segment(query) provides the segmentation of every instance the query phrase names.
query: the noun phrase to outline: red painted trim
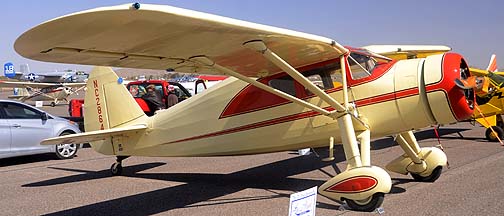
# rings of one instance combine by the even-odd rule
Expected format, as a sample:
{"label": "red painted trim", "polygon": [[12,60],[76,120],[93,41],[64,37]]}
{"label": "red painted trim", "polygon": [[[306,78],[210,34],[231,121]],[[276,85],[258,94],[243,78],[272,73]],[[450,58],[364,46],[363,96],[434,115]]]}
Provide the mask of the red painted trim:
{"label": "red painted trim", "polygon": [[371,176],[355,176],[340,181],[325,189],[325,191],[329,192],[338,193],[358,193],[368,191],[374,189],[378,184],[378,180],[375,178]]}
{"label": "red painted trim", "polygon": [[[306,112],[290,115],[268,120],[241,126],[216,132],[206,134],[183,139],[174,141],[166,144],[170,144],[175,143],[200,139],[223,135],[249,130],[283,123],[321,115],[321,114],[315,111],[308,111]],[[439,91],[443,91],[447,97],[452,114],[458,118],[456,109],[454,110],[452,101],[456,100],[458,106],[463,106],[463,113],[468,114],[467,109],[470,109],[465,101],[465,98],[462,92],[457,88],[452,80],[455,80],[456,75],[450,74],[446,76],[445,72],[451,69],[452,65],[447,67],[443,66],[442,77],[440,81],[426,86],[426,92],[429,93]],[[417,87],[383,94],[362,99],[355,101],[356,105],[360,107],[381,103],[394,100],[418,95],[419,91]],[[378,79],[378,76],[370,79],[361,79],[360,82],[370,82],[370,80]],[[326,107],[323,109],[330,111],[335,110],[331,107]],[[460,99],[464,99],[463,104],[460,104]],[[389,67],[382,75],[390,69]],[[460,63],[461,56],[457,54],[460,57],[459,61]],[[470,113],[472,115],[472,109]],[[245,87],[242,91],[246,89]]]}
{"label": "red painted trim", "polygon": [[[291,103],[293,102],[265,91],[249,84],[236,94],[228,103],[219,117],[219,119],[240,115],[263,110]],[[353,80],[350,74],[348,63],[346,63],[347,78],[350,87],[353,87],[374,81],[380,78],[390,70],[397,61],[391,61],[393,62],[378,64],[373,70],[371,76],[363,78],[357,80]],[[340,60],[338,59],[334,59],[300,68],[298,70],[303,72],[332,63]],[[289,76],[285,73],[281,73],[259,79],[258,81],[267,85],[270,80],[285,76]],[[295,81],[296,90],[298,95],[304,96],[300,99],[306,100],[310,98],[316,97],[316,95],[305,96],[305,94],[300,93],[305,89],[301,85]],[[332,93],[343,90],[341,87],[325,90],[326,93]]]}
{"label": "red painted trim", "polygon": [[[244,131],[274,125],[302,119],[317,116],[322,114],[315,111],[308,111],[299,113],[259,122],[241,126],[220,131],[178,140],[167,143],[165,144],[170,144],[175,143],[200,139],[223,135]],[[360,107],[376,104],[389,101],[394,100],[394,93],[388,93],[381,95],[363,99],[356,101],[356,104]],[[412,96],[418,95],[418,89],[409,89],[401,91],[395,93],[401,98],[404,98]],[[330,111],[335,109],[331,107],[324,107],[323,109]]]}

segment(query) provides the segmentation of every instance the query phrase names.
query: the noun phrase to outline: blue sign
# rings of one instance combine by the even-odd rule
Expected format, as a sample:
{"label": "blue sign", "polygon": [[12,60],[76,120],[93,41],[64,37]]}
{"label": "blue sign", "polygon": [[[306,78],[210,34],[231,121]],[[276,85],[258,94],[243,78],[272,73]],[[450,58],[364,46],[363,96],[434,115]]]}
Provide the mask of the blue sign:
{"label": "blue sign", "polygon": [[9,78],[13,78],[15,75],[15,71],[13,63],[9,62],[4,64],[4,75]]}

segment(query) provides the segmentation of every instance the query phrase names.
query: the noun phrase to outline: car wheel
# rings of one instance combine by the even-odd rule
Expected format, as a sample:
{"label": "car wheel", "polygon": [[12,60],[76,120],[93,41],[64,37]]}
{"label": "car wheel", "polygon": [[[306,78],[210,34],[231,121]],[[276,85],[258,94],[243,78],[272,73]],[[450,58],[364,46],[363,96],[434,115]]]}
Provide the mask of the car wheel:
{"label": "car wheel", "polygon": [[[69,159],[73,158],[76,154],[78,149],[78,144],[57,144],[55,148],[55,152],[56,156],[60,159]],[[71,134],[73,133],[67,132],[63,132],[63,133],[59,135],[62,136]]]}

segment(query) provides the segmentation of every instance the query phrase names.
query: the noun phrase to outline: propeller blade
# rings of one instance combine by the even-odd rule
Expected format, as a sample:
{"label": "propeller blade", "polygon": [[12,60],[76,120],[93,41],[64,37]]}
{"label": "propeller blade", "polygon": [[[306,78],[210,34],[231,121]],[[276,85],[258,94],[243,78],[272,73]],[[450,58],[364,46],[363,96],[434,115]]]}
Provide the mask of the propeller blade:
{"label": "propeller blade", "polygon": [[458,87],[465,90],[469,90],[474,88],[476,86],[471,86],[467,81],[463,80],[461,80],[457,78],[457,79],[454,80],[457,87]]}

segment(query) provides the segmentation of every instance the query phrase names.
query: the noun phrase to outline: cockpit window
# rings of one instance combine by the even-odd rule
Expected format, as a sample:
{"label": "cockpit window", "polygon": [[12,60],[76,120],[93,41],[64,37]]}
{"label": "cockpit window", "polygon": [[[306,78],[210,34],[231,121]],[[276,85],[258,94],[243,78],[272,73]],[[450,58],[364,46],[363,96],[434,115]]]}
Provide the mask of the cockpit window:
{"label": "cockpit window", "polygon": [[268,84],[272,87],[290,95],[295,96],[296,96],[296,93],[294,81],[290,76],[285,76],[283,77],[282,77],[270,80]]}
{"label": "cockpit window", "polygon": [[376,60],[369,56],[356,53],[355,52],[350,54],[348,61],[350,66],[352,77],[355,80],[367,77],[371,75],[371,72],[376,65]]}
{"label": "cockpit window", "polygon": [[[310,70],[303,73],[305,77],[322,90],[326,90],[335,88],[341,86],[341,68],[339,62],[334,62],[315,69]],[[309,91],[309,90],[305,88],[306,95],[312,95],[313,93]]]}

